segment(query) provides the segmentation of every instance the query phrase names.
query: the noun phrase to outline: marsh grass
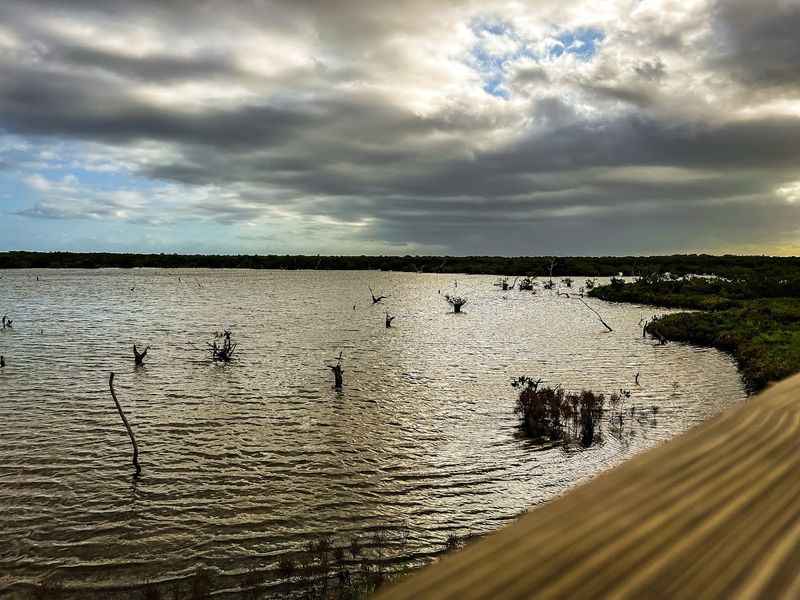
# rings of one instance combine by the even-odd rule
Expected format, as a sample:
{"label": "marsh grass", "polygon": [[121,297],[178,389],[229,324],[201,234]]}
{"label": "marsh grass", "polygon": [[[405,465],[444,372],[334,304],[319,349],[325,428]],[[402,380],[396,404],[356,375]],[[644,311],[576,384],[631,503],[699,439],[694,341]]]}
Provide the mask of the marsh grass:
{"label": "marsh grass", "polygon": [[[541,387],[542,379],[535,380],[525,375],[512,380],[512,386],[519,390],[515,411],[520,416],[524,430],[533,438],[568,443],[576,443],[585,448],[602,440],[602,420],[606,396],[587,390],[576,392],[568,392],[558,385],[554,387]],[[610,396],[609,401],[612,405],[619,404],[619,395],[615,393]]]}

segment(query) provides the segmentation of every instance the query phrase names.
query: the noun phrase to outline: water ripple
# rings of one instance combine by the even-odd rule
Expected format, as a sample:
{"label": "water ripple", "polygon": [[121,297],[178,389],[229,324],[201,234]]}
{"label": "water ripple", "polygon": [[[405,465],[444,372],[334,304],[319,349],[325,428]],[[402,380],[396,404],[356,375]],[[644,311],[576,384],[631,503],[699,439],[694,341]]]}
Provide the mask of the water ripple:
{"label": "water ripple", "polygon": [[[0,374],[0,596],[28,598],[32,584],[54,577],[73,587],[115,590],[146,581],[176,581],[205,564],[229,584],[257,559],[259,569],[274,577],[280,556],[298,553],[315,535],[332,534],[343,544],[353,535],[366,539],[379,527],[408,526],[408,545],[392,558],[399,565],[419,564],[439,552],[448,533],[479,534],[496,529],[530,507],[741,400],[745,394],[732,359],[716,351],[673,344],[658,347],[640,336],[639,319],[664,310],[591,301],[615,329],[610,335],[582,305],[548,293],[498,292],[489,276],[458,276],[458,292],[471,298],[463,315],[449,314],[442,295],[446,283],[435,275],[362,272],[73,270],[3,272],[0,311],[12,315],[16,328],[0,332],[0,350],[9,364]],[[603,443],[583,452],[538,446],[518,433],[510,377],[528,374],[574,389],[633,390],[632,404],[658,412],[623,441],[606,434]],[[139,440],[143,477],[131,485],[130,446],[106,387],[108,372],[115,371],[117,391]],[[223,327],[231,327],[241,348],[234,364],[210,365],[204,344]],[[344,351],[345,390],[334,392],[326,366]],[[132,343],[151,346],[146,368],[133,369]],[[392,295],[385,306],[370,306],[367,285]],[[393,329],[383,327],[384,309],[397,316]],[[639,370],[641,386],[632,385]]]}

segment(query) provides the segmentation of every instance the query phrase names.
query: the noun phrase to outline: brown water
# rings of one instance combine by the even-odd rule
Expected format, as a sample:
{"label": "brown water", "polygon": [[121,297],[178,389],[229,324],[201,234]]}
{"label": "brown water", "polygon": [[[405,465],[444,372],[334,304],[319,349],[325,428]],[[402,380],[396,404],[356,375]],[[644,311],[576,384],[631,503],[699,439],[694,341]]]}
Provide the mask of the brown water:
{"label": "brown water", "polygon": [[[424,563],[441,551],[448,534],[483,534],[502,526],[524,510],[742,400],[746,395],[732,359],[716,351],[675,344],[660,347],[641,337],[640,320],[655,309],[588,300],[615,329],[608,334],[589,309],[551,292],[503,292],[492,286],[493,277],[398,273],[213,270],[0,271],[0,311],[14,318],[14,330],[0,331],[0,350],[8,364],[0,373],[0,596],[28,598],[32,583],[56,580],[82,594],[145,582],[186,579],[200,564],[212,569],[215,588],[235,588],[249,568],[278,584],[275,569],[281,555],[296,553],[319,534],[332,534],[338,546],[356,536],[365,541],[376,528],[408,532],[406,544],[387,553],[396,569]],[[518,433],[511,377],[529,374],[572,389],[632,390],[629,404],[658,413],[638,423],[624,441],[606,433],[602,443],[584,451],[537,447]],[[142,477],[131,481],[130,445],[106,386],[109,372],[116,372],[116,389],[140,444]],[[234,362],[224,366],[211,364],[204,344],[226,326],[240,345]],[[333,391],[330,371],[324,367],[342,350],[345,386],[342,393]],[[451,314],[442,296],[449,291],[470,297],[462,315]],[[152,346],[144,369],[133,369],[131,343]],[[391,298],[371,307],[367,285]],[[392,329],[384,328],[384,309],[397,316]]]}

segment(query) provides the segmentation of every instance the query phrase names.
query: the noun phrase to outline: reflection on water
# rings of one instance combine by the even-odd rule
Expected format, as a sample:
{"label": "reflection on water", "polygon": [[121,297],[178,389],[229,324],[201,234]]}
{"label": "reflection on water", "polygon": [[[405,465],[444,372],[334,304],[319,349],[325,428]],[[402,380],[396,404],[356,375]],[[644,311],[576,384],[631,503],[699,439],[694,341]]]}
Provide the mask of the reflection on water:
{"label": "reflection on water", "polygon": [[[610,334],[587,308],[554,292],[500,291],[491,276],[458,276],[434,274],[217,270],[4,271],[0,280],[0,310],[14,318],[14,329],[0,332],[0,351],[7,359],[0,384],[0,589],[25,598],[31,582],[55,579],[80,588],[112,588],[134,583],[186,578],[201,564],[213,570],[215,586],[235,585],[250,568],[276,578],[281,558],[303,549],[309,540],[330,533],[339,545],[353,537],[368,539],[379,527],[404,528],[405,540],[395,566],[419,565],[440,551],[449,535],[481,534],[496,529],[530,506],[553,497],[578,482],[714,414],[746,396],[732,360],[714,350],[676,345],[659,346],[641,338],[640,320],[654,309],[588,300],[615,329]],[[527,374],[573,389],[632,390],[626,421],[637,425],[616,436],[612,423],[602,443],[584,451],[537,447],[518,433],[511,377]],[[143,474],[132,486],[129,442],[106,386],[109,371],[138,440]],[[239,345],[231,364],[211,363],[206,343],[221,329],[230,327]],[[344,391],[335,392],[329,368],[343,352]],[[150,347],[145,368],[134,369],[132,344]],[[442,297],[453,292],[470,300],[458,316]],[[368,287],[390,297],[373,306]],[[386,309],[397,319],[385,328]]]}

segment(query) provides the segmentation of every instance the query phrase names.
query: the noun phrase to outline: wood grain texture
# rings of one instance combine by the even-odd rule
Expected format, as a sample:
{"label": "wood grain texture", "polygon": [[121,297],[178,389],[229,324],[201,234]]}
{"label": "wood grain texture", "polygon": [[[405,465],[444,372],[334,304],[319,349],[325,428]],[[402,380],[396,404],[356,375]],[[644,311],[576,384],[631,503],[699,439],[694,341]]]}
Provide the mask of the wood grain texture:
{"label": "wood grain texture", "polygon": [[597,477],[553,501],[537,507],[511,525],[399,581],[376,596],[383,600],[440,598],[800,598],[800,374],[782,382],[704,424]]}

